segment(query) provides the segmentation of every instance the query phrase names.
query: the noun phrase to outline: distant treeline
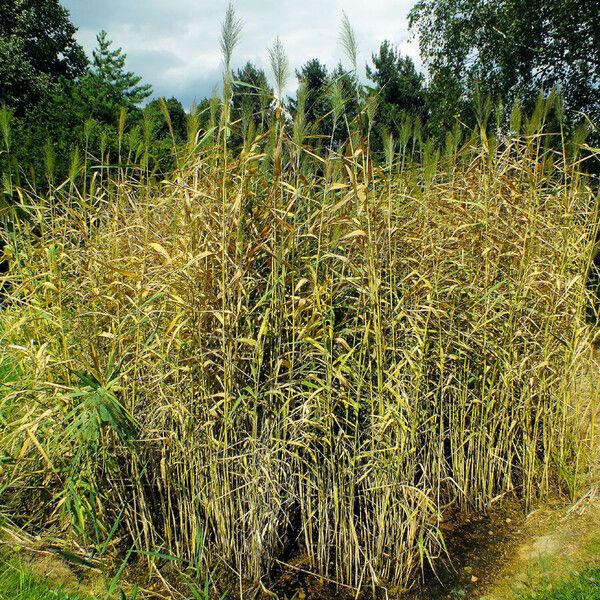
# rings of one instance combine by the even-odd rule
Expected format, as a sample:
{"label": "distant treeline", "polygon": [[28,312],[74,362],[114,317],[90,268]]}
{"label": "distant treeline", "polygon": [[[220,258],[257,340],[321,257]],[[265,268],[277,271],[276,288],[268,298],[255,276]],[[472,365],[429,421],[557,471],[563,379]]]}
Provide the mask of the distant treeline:
{"label": "distant treeline", "polygon": [[[283,99],[277,82],[284,73],[274,73],[275,91],[265,71],[250,62],[227,75],[232,79],[231,150],[267,131],[269,119],[277,108],[285,111],[290,120],[301,118],[303,133],[312,146],[337,148],[348,134],[345,124],[355,118],[361,106],[369,109],[372,153],[382,158],[391,139],[406,145],[426,139],[439,148],[455,143],[463,128],[493,128],[509,131],[515,104],[531,112],[538,94],[555,94],[554,110],[545,117],[553,122],[555,131],[583,128],[581,135],[597,135],[594,124],[600,111],[600,28],[594,26],[598,4],[592,0],[502,0],[488,4],[473,0],[420,0],[410,13],[410,26],[420,37],[421,56],[428,75],[420,74],[411,58],[402,55],[392,41],[385,40],[366,66],[367,85],[359,81],[355,39],[344,16],[341,40],[348,60],[330,69],[317,58],[307,61],[295,74],[299,83],[296,97]],[[81,168],[84,156],[100,165],[132,161],[152,171],[167,172],[177,163],[178,148],[195,140],[198,131],[214,123],[223,107],[219,99],[206,99],[188,111],[177,98],[150,100],[153,88],[126,68],[126,53],[113,47],[106,31],[99,32],[93,56],[88,58],[75,38],[76,29],[59,0],[0,0],[0,126],[2,133],[0,164],[5,192],[15,184],[41,184],[62,179]]]}

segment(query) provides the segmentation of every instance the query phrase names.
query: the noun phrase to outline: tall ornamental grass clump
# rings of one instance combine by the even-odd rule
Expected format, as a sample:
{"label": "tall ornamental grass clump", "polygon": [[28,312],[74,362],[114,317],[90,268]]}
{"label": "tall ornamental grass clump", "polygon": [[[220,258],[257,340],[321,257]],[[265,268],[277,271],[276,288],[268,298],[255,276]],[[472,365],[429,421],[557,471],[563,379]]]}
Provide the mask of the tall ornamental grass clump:
{"label": "tall ornamental grass clump", "polygon": [[37,533],[53,530],[102,556],[117,542],[151,556],[158,552],[178,557],[181,565],[245,587],[266,584],[273,569],[294,559],[305,570],[347,586],[407,586],[421,565],[444,554],[440,521],[454,509],[482,512],[504,495],[514,494],[529,505],[556,487],[573,493],[585,434],[578,383],[593,332],[586,320],[586,282],[595,240],[595,199],[572,154],[549,150],[539,133],[498,143],[485,137],[441,158],[426,146],[418,163],[389,145],[385,168],[371,163],[367,138],[354,136],[337,152],[316,150],[302,143],[278,111],[276,126],[234,155],[226,149],[227,127],[209,131],[171,179],[156,183],[135,172],[90,181],[84,194],[73,181],[41,197],[23,193],[3,234],[9,269],[4,277],[0,335],[4,382],[0,396],[3,511],[13,523]]}

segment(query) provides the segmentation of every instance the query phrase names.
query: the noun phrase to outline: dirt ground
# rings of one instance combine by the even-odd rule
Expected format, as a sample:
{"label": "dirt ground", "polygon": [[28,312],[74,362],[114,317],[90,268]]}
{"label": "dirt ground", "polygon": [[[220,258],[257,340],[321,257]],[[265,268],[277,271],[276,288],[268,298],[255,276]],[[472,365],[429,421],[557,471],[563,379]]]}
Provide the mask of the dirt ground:
{"label": "dirt ground", "polygon": [[539,507],[526,516],[516,507],[504,507],[485,519],[468,521],[459,526],[449,540],[449,549],[453,563],[425,576],[427,582],[420,584],[413,594],[414,600],[439,600],[459,598],[485,600],[514,600],[520,593],[550,589],[562,580],[577,574],[583,567],[600,566],[600,495],[593,489],[575,505],[568,505],[556,501]]}
{"label": "dirt ground", "polygon": [[547,589],[551,590],[558,582],[577,574],[582,568],[591,566],[600,567],[600,498],[591,493],[572,507],[542,507],[528,516],[522,527],[522,538],[509,552],[505,563],[497,572],[479,596],[483,600],[505,600],[512,599],[519,593]]}

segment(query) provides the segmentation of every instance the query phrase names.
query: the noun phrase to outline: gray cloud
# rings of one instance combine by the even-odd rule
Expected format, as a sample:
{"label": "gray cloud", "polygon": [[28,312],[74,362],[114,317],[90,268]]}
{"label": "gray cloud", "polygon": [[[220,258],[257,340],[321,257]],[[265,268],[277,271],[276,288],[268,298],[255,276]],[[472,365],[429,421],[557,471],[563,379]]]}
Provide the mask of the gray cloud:
{"label": "gray cloud", "polygon": [[[219,84],[221,59],[219,49],[220,24],[229,0],[105,0],[101,2],[78,0],[63,0],[63,4],[70,10],[73,23],[79,28],[78,38],[89,54],[94,47],[96,33],[103,28],[108,32],[110,38],[128,54],[128,68],[142,75],[145,81],[152,84],[156,95],[176,96],[186,105],[211,94],[213,88]],[[360,62],[363,66],[383,40],[388,38],[419,64],[416,41],[411,40],[407,27],[407,14],[415,0],[322,0],[238,0],[235,4],[237,13],[244,23],[242,38],[235,54],[234,66],[240,66],[248,60],[268,70],[268,49],[279,35],[289,56],[292,73],[309,59],[316,57],[332,67],[344,58],[338,43],[339,28],[343,10],[347,14],[355,30],[359,44]],[[290,81],[289,92],[295,87],[295,81]]]}

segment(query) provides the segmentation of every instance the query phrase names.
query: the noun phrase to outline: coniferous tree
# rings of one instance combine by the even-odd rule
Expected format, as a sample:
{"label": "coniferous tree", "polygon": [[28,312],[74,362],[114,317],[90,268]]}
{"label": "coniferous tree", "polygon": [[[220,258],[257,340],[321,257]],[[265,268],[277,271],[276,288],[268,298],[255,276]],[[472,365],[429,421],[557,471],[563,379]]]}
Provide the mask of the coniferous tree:
{"label": "coniferous tree", "polygon": [[355,74],[346,70],[339,64],[333,71],[329,72],[326,66],[317,59],[310,59],[296,73],[299,84],[298,94],[304,94],[301,102],[299,96],[290,99],[289,106],[294,115],[301,103],[308,134],[312,136],[316,145],[324,145],[337,148],[348,138],[348,125],[356,116],[358,109],[358,102],[357,91],[360,87]]}
{"label": "coniferous tree", "polygon": [[265,72],[249,61],[233,74],[233,98],[232,117],[239,122],[244,138],[249,133],[255,132],[263,127],[267,109],[273,96],[273,91],[270,87]]}
{"label": "coniferous tree", "polygon": [[331,142],[334,147],[339,147],[343,142],[347,140],[350,133],[351,124],[357,116],[359,109],[359,102],[363,94],[362,88],[354,72],[347,71],[340,63],[330,75],[327,89],[328,105],[331,111]]}
{"label": "coniferous tree", "polygon": [[327,89],[330,82],[329,74],[326,66],[315,58],[306,62],[296,74],[299,83],[304,86],[306,95],[305,116],[306,120],[313,128],[315,134],[320,135],[329,135],[330,127],[328,116],[331,111],[327,97]]}
{"label": "coniferous tree", "polygon": [[377,136],[373,140],[377,150],[382,150],[382,143],[381,136],[388,134],[397,135],[407,115],[414,119],[425,120],[427,116],[424,76],[418,72],[411,58],[402,56],[396,47],[386,40],[381,44],[378,54],[372,55],[373,67],[367,65],[366,70],[368,78],[376,84],[372,90],[378,97],[378,106],[374,125]]}
{"label": "coniferous tree", "polygon": [[148,84],[141,84],[142,77],[125,69],[127,55],[123,53],[121,48],[112,49],[112,42],[105,31],[101,31],[97,37],[98,46],[93,52],[93,58],[91,68],[82,79],[81,86],[81,92],[94,118],[107,123],[116,123],[122,108],[134,112],[140,104],[152,94],[152,87]]}

